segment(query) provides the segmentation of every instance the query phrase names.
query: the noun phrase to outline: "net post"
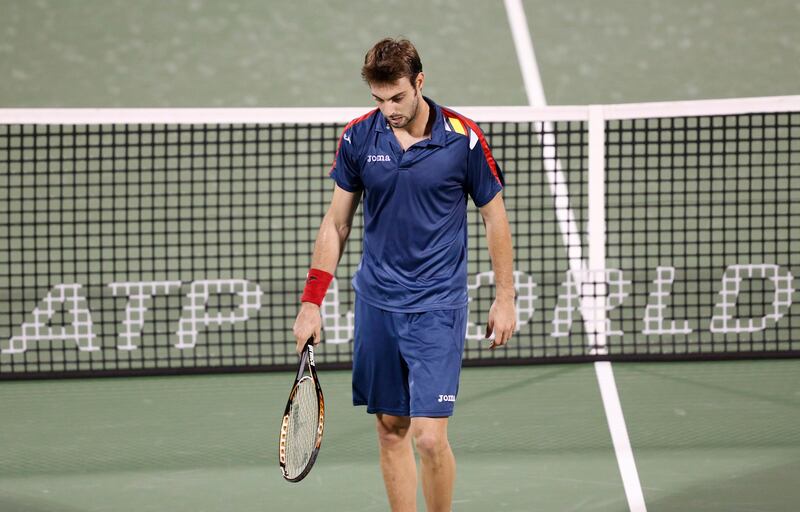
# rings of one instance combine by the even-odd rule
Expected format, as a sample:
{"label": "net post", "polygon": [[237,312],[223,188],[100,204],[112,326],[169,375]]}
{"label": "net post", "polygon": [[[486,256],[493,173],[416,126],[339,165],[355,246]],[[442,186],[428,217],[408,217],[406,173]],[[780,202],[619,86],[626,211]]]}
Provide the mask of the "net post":
{"label": "net post", "polygon": [[607,355],[606,338],[606,310],[607,276],[605,261],[605,234],[606,230],[605,219],[605,121],[603,105],[591,105],[589,109],[589,116],[588,206],[587,234],[588,242],[588,263],[589,275],[587,279],[590,288],[588,313],[592,316],[589,320],[589,332],[590,354],[595,355]]}

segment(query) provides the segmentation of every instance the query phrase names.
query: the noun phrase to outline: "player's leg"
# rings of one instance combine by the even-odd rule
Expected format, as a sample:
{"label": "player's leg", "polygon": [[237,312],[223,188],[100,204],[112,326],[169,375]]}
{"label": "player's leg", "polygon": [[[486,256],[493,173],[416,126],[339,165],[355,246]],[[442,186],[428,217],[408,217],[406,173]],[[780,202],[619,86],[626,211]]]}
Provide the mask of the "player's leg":
{"label": "player's leg", "polygon": [[395,416],[384,414],[376,414],[381,467],[389,503],[393,512],[416,512],[416,492],[417,482],[416,465],[411,441],[412,437],[410,433],[411,419],[406,416]]}
{"label": "player's leg", "polygon": [[450,512],[451,508],[456,466],[455,459],[448,440],[447,433],[448,418],[436,418],[414,417],[411,421],[411,430],[420,459],[422,485],[428,512]]}
{"label": "player's leg", "polygon": [[376,415],[376,423],[379,445],[380,463],[392,512],[412,512],[416,510],[416,468],[410,432],[408,384],[408,369],[399,351],[396,325],[399,314],[382,310],[365,303],[357,298],[355,318],[355,340],[353,362],[353,405],[366,405],[368,412]]}
{"label": "player's leg", "polygon": [[458,391],[462,357],[465,338],[467,312],[464,308],[455,310],[433,311],[419,314],[410,319],[408,330],[401,338],[400,349],[408,367],[411,423],[411,430],[421,462],[421,477],[428,512],[450,512],[455,476],[455,461],[447,436],[448,419],[453,413]]}

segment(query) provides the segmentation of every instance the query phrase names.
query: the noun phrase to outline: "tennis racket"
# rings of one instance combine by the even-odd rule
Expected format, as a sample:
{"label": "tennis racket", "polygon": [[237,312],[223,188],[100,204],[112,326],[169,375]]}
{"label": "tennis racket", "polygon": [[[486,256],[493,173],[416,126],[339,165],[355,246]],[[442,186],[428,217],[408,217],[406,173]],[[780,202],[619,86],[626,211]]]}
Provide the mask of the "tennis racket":
{"label": "tennis racket", "polygon": [[[291,482],[299,482],[310,472],[320,449],[324,425],[324,399],[315,368],[312,336],[307,342],[300,358],[299,369],[286,406],[280,430],[279,455],[280,467],[284,478]],[[309,375],[304,375],[307,369]]]}

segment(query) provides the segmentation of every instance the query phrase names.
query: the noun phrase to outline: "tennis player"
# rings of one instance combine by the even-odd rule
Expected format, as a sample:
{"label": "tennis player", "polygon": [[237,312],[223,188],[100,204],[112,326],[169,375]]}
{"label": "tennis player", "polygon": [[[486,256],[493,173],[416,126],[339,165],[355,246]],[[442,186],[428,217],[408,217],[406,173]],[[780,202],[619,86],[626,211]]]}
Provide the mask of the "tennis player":
{"label": "tennis player", "polygon": [[382,472],[391,509],[396,512],[416,511],[417,473],[413,445],[420,456],[423,493],[429,512],[450,512],[455,475],[455,460],[448,441],[447,428],[457,395],[467,319],[467,199],[471,198],[483,217],[496,284],[496,298],[489,312],[486,337],[494,336],[489,349],[507,344],[516,326],[511,234],[501,193],[505,181],[480,129],[474,122],[422,95],[425,77],[418,52],[409,40],[383,39],[367,52],[361,73],[378,108],[349,123],[342,133],[330,175],[335,182],[333,197],[318,234],[294,332],[299,352],[312,334],[319,343],[321,328],[320,306],[344,248],[358,204],[363,199],[364,231],[362,260],[352,281],[356,292],[353,373],[353,402],[376,416]]}

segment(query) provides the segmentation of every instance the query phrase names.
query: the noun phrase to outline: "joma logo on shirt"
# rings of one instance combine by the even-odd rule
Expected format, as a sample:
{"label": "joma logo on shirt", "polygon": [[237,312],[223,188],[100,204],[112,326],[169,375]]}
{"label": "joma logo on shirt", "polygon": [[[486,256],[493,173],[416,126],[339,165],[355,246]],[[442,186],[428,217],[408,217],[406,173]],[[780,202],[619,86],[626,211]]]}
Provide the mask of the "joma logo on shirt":
{"label": "joma logo on shirt", "polygon": [[368,163],[377,162],[390,162],[391,160],[390,156],[388,155],[367,155],[367,161]]}
{"label": "joma logo on shirt", "polygon": [[438,402],[455,402],[456,398],[455,399],[455,395],[439,395],[438,400]]}

